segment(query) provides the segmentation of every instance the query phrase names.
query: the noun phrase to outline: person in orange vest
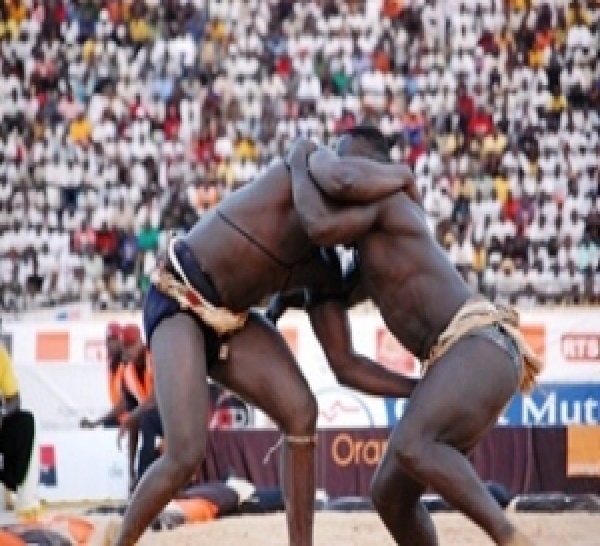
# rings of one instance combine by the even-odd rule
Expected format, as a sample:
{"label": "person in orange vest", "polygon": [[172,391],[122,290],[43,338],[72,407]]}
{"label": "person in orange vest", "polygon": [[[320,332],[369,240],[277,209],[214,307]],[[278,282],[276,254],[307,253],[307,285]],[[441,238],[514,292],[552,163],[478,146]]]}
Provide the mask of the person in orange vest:
{"label": "person in orange vest", "polygon": [[[128,324],[123,329],[123,344],[126,363],[123,375],[123,395],[128,413],[125,419],[121,422],[118,441],[119,445],[124,433],[129,432],[129,470],[132,489],[151,464],[160,454],[157,444],[163,436],[163,429],[154,394],[154,385],[152,356],[142,339],[140,328],[135,324]],[[139,436],[141,436],[141,444],[136,472],[135,465]]]}
{"label": "person in orange vest", "polygon": [[108,428],[118,427],[121,421],[125,418],[126,410],[125,400],[122,396],[122,385],[125,368],[122,334],[123,330],[120,324],[116,322],[107,323],[106,332],[107,376],[109,395],[112,406],[111,410],[102,417],[96,420],[82,419],[79,425],[83,428],[94,428],[101,426]]}

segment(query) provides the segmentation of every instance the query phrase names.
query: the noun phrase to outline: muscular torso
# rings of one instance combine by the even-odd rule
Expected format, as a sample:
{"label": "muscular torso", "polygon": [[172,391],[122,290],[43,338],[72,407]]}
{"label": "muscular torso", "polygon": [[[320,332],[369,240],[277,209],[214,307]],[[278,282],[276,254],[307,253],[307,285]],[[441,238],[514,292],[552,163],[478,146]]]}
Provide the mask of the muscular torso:
{"label": "muscular torso", "polygon": [[317,257],[316,249],[305,234],[293,205],[291,178],[282,160],[272,164],[252,182],[229,196],[217,208],[206,214],[185,237],[202,269],[210,275],[225,306],[234,311],[241,311],[261,303],[266,296],[276,292],[320,282],[328,282],[329,273]]}
{"label": "muscular torso", "polygon": [[398,193],[380,202],[377,226],[358,241],[358,247],[361,260],[361,282],[366,293],[379,308],[386,325],[408,350],[420,358],[426,357],[433,343],[448,324],[458,309],[472,293],[429,231],[423,211],[403,193]]}

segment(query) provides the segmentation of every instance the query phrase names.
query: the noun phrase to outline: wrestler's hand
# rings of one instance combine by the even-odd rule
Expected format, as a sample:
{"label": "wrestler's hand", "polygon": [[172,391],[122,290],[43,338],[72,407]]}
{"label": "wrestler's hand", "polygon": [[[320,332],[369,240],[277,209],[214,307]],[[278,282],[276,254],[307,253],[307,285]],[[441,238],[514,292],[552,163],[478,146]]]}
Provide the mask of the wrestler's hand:
{"label": "wrestler's hand", "polygon": [[288,165],[298,164],[307,165],[307,159],[309,155],[317,149],[317,145],[309,139],[301,137],[294,141],[287,155],[286,159]]}

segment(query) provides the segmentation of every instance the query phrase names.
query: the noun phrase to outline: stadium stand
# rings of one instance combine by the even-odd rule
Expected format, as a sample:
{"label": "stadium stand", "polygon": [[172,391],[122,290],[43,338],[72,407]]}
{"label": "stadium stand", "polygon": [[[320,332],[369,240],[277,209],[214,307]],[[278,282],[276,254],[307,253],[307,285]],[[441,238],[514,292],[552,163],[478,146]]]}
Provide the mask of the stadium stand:
{"label": "stadium stand", "polygon": [[343,130],[367,118],[391,139],[393,159],[407,161],[414,169],[431,227],[469,283],[493,298],[521,305],[600,302],[600,1],[554,0],[328,0],[312,1],[266,0],[0,0],[0,309],[18,311],[89,299],[97,309],[137,308],[167,232],[186,228],[235,188],[249,182],[262,167],[284,151],[295,136],[304,135],[329,143]]}

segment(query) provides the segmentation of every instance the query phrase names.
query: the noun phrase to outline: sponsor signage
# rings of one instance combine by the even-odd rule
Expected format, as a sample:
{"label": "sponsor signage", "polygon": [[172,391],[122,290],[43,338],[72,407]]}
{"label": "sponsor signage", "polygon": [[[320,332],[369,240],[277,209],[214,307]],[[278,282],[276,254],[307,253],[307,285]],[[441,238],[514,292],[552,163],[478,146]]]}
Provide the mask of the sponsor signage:
{"label": "sponsor signage", "polygon": [[567,475],[581,477],[600,477],[600,427],[596,426],[572,426],[567,429]]}
{"label": "sponsor signage", "polygon": [[318,428],[347,427],[372,427],[376,425],[374,417],[369,404],[361,397],[348,390],[343,390],[337,387],[330,387],[322,390],[316,393],[318,405]]}
{"label": "sponsor signage", "polygon": [[368,467],[375,467],[379,463],[387,445],[387,438],[379,438],[359,436],[351,432],[340,432],[333,437],[331,443],[330,454],[332,462],[338,467],[346,467],[356,465],[364,465]]}
{"label": "sponsor signage", "polygon": [[39,483],[48,487],[57,487],[56,457],[54,445],[41,445],[39,453],[40,459],[40,474]]}
{"label": "sponsor signage", "polygon": [[106,343],[104,339],[86,339],[84,345],[84,359],[86,363],[93,364],[102,364],[106,362],[107,358]]}
{"label": "sponsor signage", "polygon": [[561,349],[563,358],[568,362],[579,362],[600,363],[600,334],[590,333],[566,333],[561,336]]}
{"label": "sponsor signage", "polygon": [[376,329],[375,333],[376,339],[376,360],[384,366],[396,372],[413,376],[418,375],[420,367],[416,358],[385,328],[381,327]]}
{"label": "sponsor signage", "polygon": [[[543,383],[538,385],[530,395],[515,395],[498,421],[498,425],[523,426],[558,426],[581,425],[598,425],[600,421],[600,383]],[[389,426],[393,426],[402,417],[407,400],[386,399],[386,408]]]}
{"label": "sponsor signage", "polygon": [[558,426],[581,425],[596,425],[600,423],[600,383],[573,384],[563,383],[545,383],[539,385],[529,396],[516,395],[511,401],[507,409],[500,420],[500,424],[505,425],[530,426]]}

